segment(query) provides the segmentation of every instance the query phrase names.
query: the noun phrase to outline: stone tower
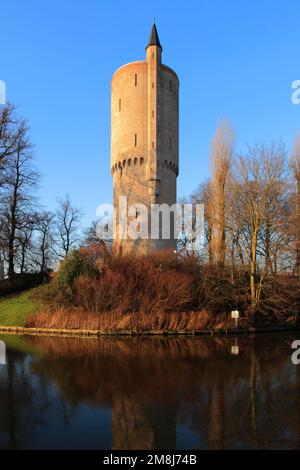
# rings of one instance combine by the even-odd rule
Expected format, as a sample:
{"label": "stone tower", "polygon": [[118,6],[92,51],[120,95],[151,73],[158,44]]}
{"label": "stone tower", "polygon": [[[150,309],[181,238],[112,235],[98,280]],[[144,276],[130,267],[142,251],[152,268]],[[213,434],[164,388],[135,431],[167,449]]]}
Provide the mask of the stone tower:
{"label": "stone tower", "polygon": [[[176,201],[176,180],[178,173],[179,155],[178,157],[179,141],[178,135],[179,127],[179,81],[175,72],[169,67],[162,63],[162,50],[155,23],[153,24],[146,52],[146,60],[128,63],[117,70],[112,77],[111,88],[111,170],[113,178],[114,194],[114,203],[116,218],[114,241],[114,247],[120,253],[148,254],[161,249],[176,249],[176,243],[172,229],[170,239],[163,239],[161,235],[157,239],[151,238],[151,223],[150,218],[145,216],[139,205],[144,204],[149,210],[152,204],[167,204],[171,207]],[[127,222],[123,222],[121,228],[126,234],[126,224],[131,222],[141,226],[141,221],[147,222],[143,227],[148,226],[148,240],[144,236],[128,237],[120,234],[119,216],[121,209],[119,205],[120,196],[127,196],[127,205],[135,208],[128,215]]]}

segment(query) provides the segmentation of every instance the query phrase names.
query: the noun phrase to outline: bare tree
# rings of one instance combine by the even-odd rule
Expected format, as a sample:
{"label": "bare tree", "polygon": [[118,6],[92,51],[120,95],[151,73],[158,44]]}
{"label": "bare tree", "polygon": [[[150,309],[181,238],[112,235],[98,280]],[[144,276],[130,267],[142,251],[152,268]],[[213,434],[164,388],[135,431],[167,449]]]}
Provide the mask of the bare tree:
{"label": "bare tree", "polygon": [[37,220],[35,228],[37,235],[35,242],[35,249],[34,264],[38,267],[41,274],[42,275],[47,272],[50,268],[55,258],[53,250],[54,244],[54,214],[48,211],[42,211],[37,216]]}
{"label": "bare tree", "polygon": [[60,259],[64,258],[69,252],[71,248],[75,247],[78,243],[80,239],[79,230],[79,225],[83,215],[82,211],[78,208],[73,205],[71,201],[68,195],[63,199],[58,199],[58,206],[56,218],[56,245],[55,252]]}
{"label": "bare tree", "polygon": [[24,220],[24,224],[21,225],[16,234],[16,243],[17,247],[15,261],[15,265],[18,264],[20,273],[22,274],[28,270],[32,268],[30,260],[34,247],[34,243],[33,236],[35,225],[35,219],[34,214],[30,215],[29,213],[27,221]]}
{"label": "bare tree", "polygon": [[207,189],[209,193],[206,209],[207,219],[209,221],[210,243],[210,260],[220,264],[224,266],[226,247],[225,240],[226,218],[226,202],[227,184],[231,166],[233,154],[234,140],[234,133],[232,128],[228,121],[223,120],[217,129],[215,136],[212,138],[211,147],[212,176],[210,185]]}
{"label": "bare tree", "polygon": [[[204,239],[201,240],[202,244],[201,250],[198,250],[198,254],[204,259],[208,258],[209,262],[213,262],[213,256],[211,244],[211,231],[212,223],[211,216],[213,213],[212,207],[212,203],[211,182],[206,180],[204,183],[200,184],[196,190],[192,193],[191,198],[191,203],[196,204],[204,204]],[[196,233],[196,238],[198,235]]]}
{"label": "bare tree", "polygon": [[[273,237],[277,240],[285,235],[285,230],[283,222],[286,216],[286,202],[289,196],[289,187],[287,183],[285,149],[281,143],[273,143],[268,147],[262,144],[249,148],[247,155],[239,156],[232,181],[233,202],[231,209],[231,219],[235,222],[231,225],[239,228],[240,240],[243,246],[243,251],[249,260],[251,301],[253,308],[259,300],[264,278],[271,262]],[[260,264],[262,257],[264,262]],[[259,277],[259,267],[261,268]]]}
{"label": "bare tree", "polygon": [[102,234],[103,234],[108,231],[109,227],[108,226],[108,222],[99,221],[93,221],[91,225],[85,232],[84,244],[87,245],[97,245],[102,247],[108,251],[112,250],[112,239],[105,239]]}
{"label": "bare tree", "polygon": [[28,127],[25,119],[16,117],[15,107],[9,104],[0,109],[0,187],[3,182],[3,172],[6,164],[12,156],[13,157],[17,152],[25,150],[30,145],[27,136]]}
{"label": "bare tree", "polygon": [[295,140],[291,157],[291,165],[293,172],[294,177],[296,184],[296,215],[295,219],[296,233],[296,270],[298,278],[300,279],[300,134],[298,134]]}
{"label": "bare tree", "polygon": [[8,267],[8,276],[11,280],[15,274],[15,265],[17,253],[22,235],[22,229],[24,234],[25,227],[28,227],[30,219],[35,211],[35,202],[34,191],[38,184],[39,180],[39,174],[34,168],[31,150],[31,145],[27,133],[29,128],[25,126],[22,131],[18,133],[18,139],[15,145],[15,150],[7,161],[3,176],[3,183],[0,195],[0,206],[2,223],[1,238]]}

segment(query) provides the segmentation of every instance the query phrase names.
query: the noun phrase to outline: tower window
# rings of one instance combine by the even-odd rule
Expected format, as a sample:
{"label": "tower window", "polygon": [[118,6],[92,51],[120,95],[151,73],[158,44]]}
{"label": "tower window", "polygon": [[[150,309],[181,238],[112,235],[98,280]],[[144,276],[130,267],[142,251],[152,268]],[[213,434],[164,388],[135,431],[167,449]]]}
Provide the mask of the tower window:
{"label": "tower window", "polygon": [[135,156],[134,161],[134,165],[137,165],[138,161],[138,160]]}
{"label": "tower window", "polygon": [[121,110],[121,99],[119,99],[119,113]]}
{"label": "tower window", "polygon": [[135,74],[135,86],[137,86],[137,74]]}
{"label": "tower window", "polygon": [[170,143],[169,141],[170,149],[171,151],[172,149],[172,139],[170,136]]}
{"label": "tower window", "polygon": [[137,134],[135,134],[135,146],[137,146]]}
{"label": "tower window", "polygon": [[152,116],[154,119],[154,110],[152,110]]}
{"label": "tower window", "polygon": [[152,57],[154,60],[154,52],[152,52]]}
{"label": "tower window", "polygon": [[152,141],[152,147],[154,150],[154,141]]}
{"label": "tower window", "polygon": [[152,87],[154,90],[154,82],[152,82]]}
{"label": "tower window", "polygon": [[171,92],[172,90],[172,83],[171,79],[169,83],[170,89]]}

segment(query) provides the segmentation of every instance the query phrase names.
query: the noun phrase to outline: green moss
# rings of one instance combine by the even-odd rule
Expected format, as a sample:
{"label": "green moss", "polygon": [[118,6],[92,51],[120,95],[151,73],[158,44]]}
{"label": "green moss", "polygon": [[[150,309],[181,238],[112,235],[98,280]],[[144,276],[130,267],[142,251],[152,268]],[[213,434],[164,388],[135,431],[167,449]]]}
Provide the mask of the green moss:
{"label": "green moss", "polygon": [[30,290],[23,292],[20,294],[14,295],[0,299],[0,326],[24,326],[26,320],[28,316],[38,313],[40,306],[38,302],[33,296],[35,289],[30,289]]}

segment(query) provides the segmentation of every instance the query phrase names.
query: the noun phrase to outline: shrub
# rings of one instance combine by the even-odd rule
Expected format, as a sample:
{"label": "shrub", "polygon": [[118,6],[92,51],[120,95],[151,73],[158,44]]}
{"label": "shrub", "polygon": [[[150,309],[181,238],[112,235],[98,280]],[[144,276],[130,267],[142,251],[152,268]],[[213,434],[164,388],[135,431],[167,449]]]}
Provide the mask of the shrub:
{"label": "shrub", "polygon": [[294,276],[290,275],[276,274],[265,279],[260,301],[257,307],[256,316],[264,320],[267,316],[268,320],[271,318],[278,320],[291,319],[298,320],[300,309],[300,285],[299,280]]}
{"label": "shrub", "polygon": [[238,309],[242,312],[246,312],[248,307],[249,300],[248,295],[248,274],[243,270],[235,271],[233,274],[225,267],[213,265],[202,265],[199,275],[199,279],[197,283],[197,292],[199,308],[215,314],[220,313],[228,313],[232,310]]}
{"label": "shrub", "polygon": [[69,253],[63,262],[58,272],[56,279],[58,290],[66,294],[70,295],[73,283],[76,278],[80,276],[92,277],[96,276],[97,272],[95,268],[90,259],[78,250],[74,250],[70,253]]}
{"label": "shrub", "polygon": [[[140,319],[150,315],[158,321],[160,313],[165,313],[159,318],[167,318],[167,315],[180,313],[181,322],[189,324],[189,319],[182,320],[185,314],[194,318],[194,324],[203,324],[204,318],[198,319],[201,312],[205,312],[207,324],[213,323],[222,317],[222,323],[230,320],[230,311],[238,308],[245,320],[259,322],[272,318],[282,321],[289,318],[297,318],[300,302],[300,283],[293,277],[274,275],[265,279],[260,300],[254,312],[251,306],[249,291],[249,274],[246,269],[237,269],[233,271],[227,267],[205,264],[195,257],[178,257],[161,253],[147,257],[121,257],[99,254],[96,249],[73,251],[62,265],[55,280],[48,286],[44,286],[37,291],[40,301],[58,309],[66,307],[74,312],[89,313],[93,315],[108,313],[120,315],[126,320],[127,316]],[[165,323],[161,320],[160,327]]]}
{"label": "shrub", "polygon": [[98,313],[116,310],[124,312],[138,312],[175,311],[191,307],[195,301],[195,278],[189,273],[184,273],[169,269],[163,270],[146,257],[142,259],[131,259],[116,260],[101,273],[97,278],[91,279],[86,276],[80,276],[74,281],[73,296],[73,304],[90,312]]}

